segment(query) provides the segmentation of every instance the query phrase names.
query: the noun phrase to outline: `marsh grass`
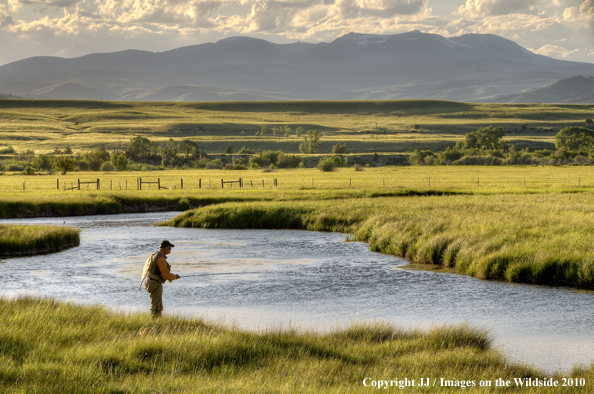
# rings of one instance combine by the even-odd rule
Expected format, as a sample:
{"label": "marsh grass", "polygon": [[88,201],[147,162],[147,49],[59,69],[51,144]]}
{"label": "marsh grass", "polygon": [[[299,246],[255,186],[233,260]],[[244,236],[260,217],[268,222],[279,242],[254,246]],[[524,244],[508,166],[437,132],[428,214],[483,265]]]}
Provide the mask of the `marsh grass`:
{"label": "marsh grass", "polygon": [[[97,306],[86,307],[35,298],[22,298],[14,300],[0,299],[0,390],[7,393],[26,392],[53,393],[150,393],[154,392],[199,393],[224,392],[261,393],[309,393],[368,392],[371,388],[362,386],[363,379],[398,379],[441,378],[472,380],[493,380],[497,377],[510,379],[517,377],[542,378],[548,376],[532,368],[507,361],[500,353],[491,349],[491,338],[487,332],[467,326],[439,326],[424,330],[399,328],[383,323],[359,323],[327,333],[298,330],[269,329],[259,332],[245,331],[212,324],[202,320],[170,317],[154,320],[147,314],[125,314],[112,312]],[[593,369],[577,368],[569,375],[587,378],[587,386],[574,392],[587,392],[592,389]],[[444,392],[449,390],[437,387],[428,389],[412,388],[414,392]],[[478,388],[475,392],[492,392]],[[557,388],[546,392],[563,392]]]}
{"label": "marsh grass", "polygon": [[401,256],[417,263],[439,264],[455,268],[461,273],[477,277],[527,283],[572,286],[594,290],[594,251],[591,246],[594,233],[594,195],[590,193],[568,194],[435,195],[400,197],[385,197],[293,202],[228,203],[191,210],[163,224],[182,227],[217,228],[283,228],[343,232],[354,235],[357,240],[368,242],[372,251]]}
{"label": "marsh grass", "polygon": [[70,247],[79,245],[80,241],[79,236],[79,230],[74,228],[58,226],[32,225],[5,225],[0,224],[0,257],[31,255],[54,252]]}

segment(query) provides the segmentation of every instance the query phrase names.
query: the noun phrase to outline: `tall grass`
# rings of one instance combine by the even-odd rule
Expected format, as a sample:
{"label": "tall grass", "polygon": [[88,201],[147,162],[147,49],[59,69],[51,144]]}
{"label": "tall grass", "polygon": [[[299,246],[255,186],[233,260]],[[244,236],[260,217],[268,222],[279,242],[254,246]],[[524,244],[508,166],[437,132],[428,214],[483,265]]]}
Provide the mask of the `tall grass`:
{"label": "tall grass", "polygon": [[0,225],[0,257],[16,256],[23,255],[32,255],[53,252],[80,244],[79,234],[79,230],[73,228],[58,226],[28,225]]}
{"label": "tall grass", "polygon": [[[300,330],[268,329],[262,332],[252,332],[215,325],[202,320],[167,317],[155,321],[146,314],[124,314],[111,312],[101,307],[84,307],[47,300],[23,298],[15,300],[0,299],[0,391],[8,393],[26,392],[57,393],[152,393],[156,392],[197,393],[310,393],[369,392],[372,388],[363,386],[363,379],[404,379],[437,378],[476,380],[511,379],[519,377],[543,378],[548,376],[532,368],[507,361],[501,354],[491,348],[491,339],[487,332],[466,326],[438,326],[427,330],[405,329],[381,323],[362,323],[324,334]],[[590,392],[593,387],[594,370],[582,368],[567,374],[587,379],[587,386],[574,392]],[[410,392],[450,392],[451,388],[432,387],[428,389],[409,387]],[[493,388],[483,389],[477,387],[473,392],[492,392]],[[552,388],[546,392],[564,392],[559,388]]]}
{"label": "tall grass", "polygon": [[482,278],[506,280],[516,282],[572,286],[594,290],[594,250],[591,245],[594,234],[594,196],[590,193],[573,194],[552,194],[458,195],[366,198],[301,202],[229,203],[191,210],[165,223],[170,226],[213,228],[286,228],[353,233],[357,240],[368,242],[371,250],[404,257],[418,263],[441,264],[457,268],[460,273]]}

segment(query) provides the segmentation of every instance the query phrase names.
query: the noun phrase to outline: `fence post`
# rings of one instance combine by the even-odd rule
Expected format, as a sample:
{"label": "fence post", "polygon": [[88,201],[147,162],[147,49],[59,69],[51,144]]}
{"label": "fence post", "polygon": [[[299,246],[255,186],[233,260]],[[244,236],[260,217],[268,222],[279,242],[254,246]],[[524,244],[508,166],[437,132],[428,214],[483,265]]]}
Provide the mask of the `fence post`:
{"label": "fence post", "polygon": [[199,179],[199,189],[201,189],[201,179]]}
{"label": "fence post", "polygon": [[127,184],[128,182],[126,178],[125,185],[125,190],[127,190]]}
{"label": "fence post", "polygon": [[23,192],[25,192],[25,186],[26,188],[25,184],[26,186],[26,181],[24,181],[23,184]]}
{"label": "fence post", "polygon": [[431,177],[429,177],[429,188],[431,185]]}
{"label": "fence post", "polygon": [[78,179],[78,188],[80,191],[80,179]]}
{"label": "fence post", "polygon": [[277,187],[277,178],[274,178],[274,186]]}
{"label": "fence post", "polygon": [[110,180],[110,190],[112,190],[113,182],[113,180]]}
{"label": "fence post", "polygon": [[181,178],[181,189],[183,189],[183,178]]}
{"label": "fence post", "polygon": [[98,177],[97,180],[97,190],[100,190],[100,181]]}
{"label": "fence post", "polygon": [[221,178],[221,187],[224,188],[223,178],[222,180]]}
{"label": "fence post", "polygon": [[254,187],[253,184],[252,180],[250,180],[251,187],[253,188]]}
{"label": "fence post", "polygon": [[160,179],[159,177],[157,182],[158,188],[159,191],[161,188],[160,183]]}
{"label": "fence post", "polygon": [[59,179],[57,179],[57,190],[59,190]]}
{"label": "fence post", "polygon": [[242,188],[243,187],[243,183],[242,178],[239,178],[239,187]]}
{"label": "fence post", "polygon": [[119,190],[121,191],[122,190],[121,185],[121,179],[119,182]]}
{"label": "fence post", "polygon": [[138,186],[138,190],[142,190],[142,179],[140,176],[137,180]]}

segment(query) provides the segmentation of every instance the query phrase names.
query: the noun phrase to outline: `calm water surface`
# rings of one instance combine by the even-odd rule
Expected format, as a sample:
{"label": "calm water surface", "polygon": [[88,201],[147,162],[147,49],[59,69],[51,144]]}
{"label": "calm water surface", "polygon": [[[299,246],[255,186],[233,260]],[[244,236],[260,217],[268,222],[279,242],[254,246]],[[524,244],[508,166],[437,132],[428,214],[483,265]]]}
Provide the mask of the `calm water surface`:
{"label": "calm water surface", "polygon": [[166,238],[176,245],[168,260],[172,266],[172,271],[181,275],[183,279],[165,285],[164,295],[165,313],[196,316],[252,329],[293,326],[323,331],[363,320],[379,320],[402,326],[427,327],[438,324],[468,322],[475,326],[490,329],[495,338],[495,344],[512,358],[550,371],[570,369],[575,363],[594,363],[594,293],[574,291],[570,289],[486,281],[460,275],[402,269],[408,262],[399,258],[370,252],[365,243],[345,242],[344,234],[297,231],[259,230],[212,230],[154,227],[153,223],[174,217],[176,212],[161,213],[7,220],[0,223],[31,223],[64,224],[81,228],[81,246],[60,253],[32,257],[4,259],[0,264],[1,296],[16,297],[24,295],[48,296],[84,304],[101,304],[114,309],[129,311],[149,311],[150,301],[145,289],[138,290],[143,263],[161,241]]}

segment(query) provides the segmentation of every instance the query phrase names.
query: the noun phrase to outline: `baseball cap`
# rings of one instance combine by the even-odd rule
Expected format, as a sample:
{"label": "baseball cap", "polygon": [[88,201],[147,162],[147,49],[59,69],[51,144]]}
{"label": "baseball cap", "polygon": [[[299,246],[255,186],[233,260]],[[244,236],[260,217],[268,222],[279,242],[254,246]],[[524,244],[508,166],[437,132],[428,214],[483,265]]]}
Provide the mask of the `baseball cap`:
{"label": "baseball cap", "polygon": [[168,247],[173,247],[176,245],[171,244],[169,241],[165,240],[161,242],[160,247],[162,249]]}

